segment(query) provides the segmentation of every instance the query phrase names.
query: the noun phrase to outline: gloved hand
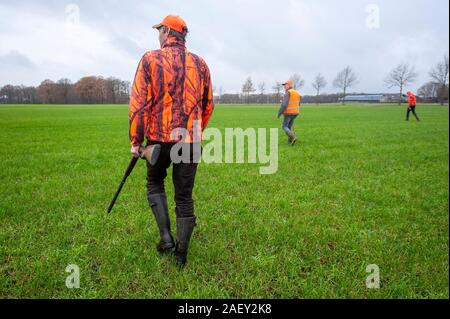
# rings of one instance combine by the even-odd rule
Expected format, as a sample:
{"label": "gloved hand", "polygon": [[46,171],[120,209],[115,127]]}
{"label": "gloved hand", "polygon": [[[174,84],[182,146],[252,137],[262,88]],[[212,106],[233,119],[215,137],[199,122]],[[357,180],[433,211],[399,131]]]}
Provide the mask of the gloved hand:
{"label": "gloved hand", "polygon": [[142,156],[142,152],[143,150],[142,146],[132,146],[131,148],[131,152],[133,156],[133,157],[138,158],[136,157],[140,157]]}

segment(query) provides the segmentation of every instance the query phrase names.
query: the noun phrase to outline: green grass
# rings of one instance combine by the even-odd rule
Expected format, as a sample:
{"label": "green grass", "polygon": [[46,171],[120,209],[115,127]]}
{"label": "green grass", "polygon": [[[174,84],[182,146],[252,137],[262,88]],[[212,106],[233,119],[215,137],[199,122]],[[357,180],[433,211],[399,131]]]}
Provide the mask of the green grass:
{"label": "green grass", "polygon": [[[288,146],[284,135],[279,129],[279,171],[273,175],[259,175],[259,165],[200,164],[194,194],[198,224],[194,234],[187,268],[182,271],[175,267],[171,256],[158,256],[154,248],[158,238],[156,226],[146,201],[144,162],[140,163],[128,181],[112,214],[108,216],[105,211],[129,161],[127,106],[0,106],[0,223],[0,298],[43,298],[319,298],[449,298],[448,132],[448,107],[418,106],[418,113],[423,119],[422,123],[404,121],[405,107],[389,106],[304,106],[296,127],[301,142],[294,148]],[[280,127],[280,122],[275,119],[277,106],[217,106],[209,126],[222,129],[229,127]],[[381,290],[370,290],[365,287],[366,267],[370,264],[378,264],[381,274]],[[67,264],[77,264],[81,270],[81,289],[68,289],[65,285]],[[167,183],[168,198],[174,198],[170,174]],[[170,201],[171,216],[174,221],[174,203]]]}

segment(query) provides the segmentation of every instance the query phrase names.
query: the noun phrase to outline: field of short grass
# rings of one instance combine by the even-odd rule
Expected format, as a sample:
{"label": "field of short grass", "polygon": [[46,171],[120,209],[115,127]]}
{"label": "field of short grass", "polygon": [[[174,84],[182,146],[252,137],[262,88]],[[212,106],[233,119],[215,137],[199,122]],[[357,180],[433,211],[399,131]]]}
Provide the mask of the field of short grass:
{"label": "field of short grass", "polygon": [[[449,151],[448,106],[417,106],[422,123],[404,121],[406,107],[388,106],[341,106],[335,105],[305,106],[295,128],[301,142],[295,147],[287,145],[286,138],[279,128],[279,169],[275,175],[259,175],[259,164],[200,164],[194,194],[198,224],[193,236],[188,265],[183,271],[176,267],[171,256],[159,256],[154,248],[158,238],[158,232],[146,200],[144,162],[139,164],[125,186],[112,214],[108,216],[105,211],[129,161],[127,107],[123,105],[79,106],[0,106],[0,298],[393,298],[449,298],[449,224],[448,205]],[[218,105],[209,126],[222,129],[234,127],[278,128],[281,122],[275,118],[277,106],[224,106]],[[379,265],[381,280],[380,290],[366,289],[366,267],[371,264]],[[81,274],[80,289],[68,289],[65,285],[68,264],[78,264]],[[174,198],[170,175],[167,183],[168,199]],[[170,201],[171,217],[174,222],[174,203]]]}

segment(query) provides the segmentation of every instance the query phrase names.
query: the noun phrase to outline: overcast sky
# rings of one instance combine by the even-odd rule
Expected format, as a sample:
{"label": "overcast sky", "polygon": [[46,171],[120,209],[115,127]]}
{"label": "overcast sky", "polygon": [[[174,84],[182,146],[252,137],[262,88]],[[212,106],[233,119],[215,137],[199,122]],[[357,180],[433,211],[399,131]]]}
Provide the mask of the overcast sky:
{"label": "overcast sky", "polygon": [[350,64],[359,76],[359,82],[352,91],[377,92],[389,92],[383,81],[392,67],[404,61],[415,65],[419,78],[411,88],[415,90],[429,79],[428,74],[430,68],[449,52],[449,0],[280,0],[276,1],[248,0],[155,0],[151,1],[85,0],[80,1],[42,0],[26,0],[12,1],[0,0],[0,85],[11,84],[37,85],[45,78],[56,80],[66,77],[74,81],[85,75],[114,76],[131,82],[138,62],[145,51],[159,48],[157,32],[150,27],[169,14],[177,14],[184,18],[189,27],[188,48],[203,57],[210,66],[214,86],[224,92],[238,92],[247,77],[251,76],[255,84],[265,81],[267,90],[271,90],[275,82],[285,80],[293,73],[300,73],[307,81],[302,93],[313,93],[311,82],[317,73],[322,73],[328,80],[327,92],[334,92],[332,81],[339,70]]}

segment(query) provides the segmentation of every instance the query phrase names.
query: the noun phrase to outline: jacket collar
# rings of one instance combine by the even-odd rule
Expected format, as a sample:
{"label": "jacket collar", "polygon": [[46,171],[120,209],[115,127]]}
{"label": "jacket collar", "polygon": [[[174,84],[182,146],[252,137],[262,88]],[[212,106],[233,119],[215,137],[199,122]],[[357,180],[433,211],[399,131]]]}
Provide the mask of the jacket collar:
{"label": "jacket collar", "polygon": [[163,43],[162,48],[173,46],[175,46],[185,48],[185,41],[183,40],[178,40],[177,38],[173,37],[168,37],[166,41]]}

